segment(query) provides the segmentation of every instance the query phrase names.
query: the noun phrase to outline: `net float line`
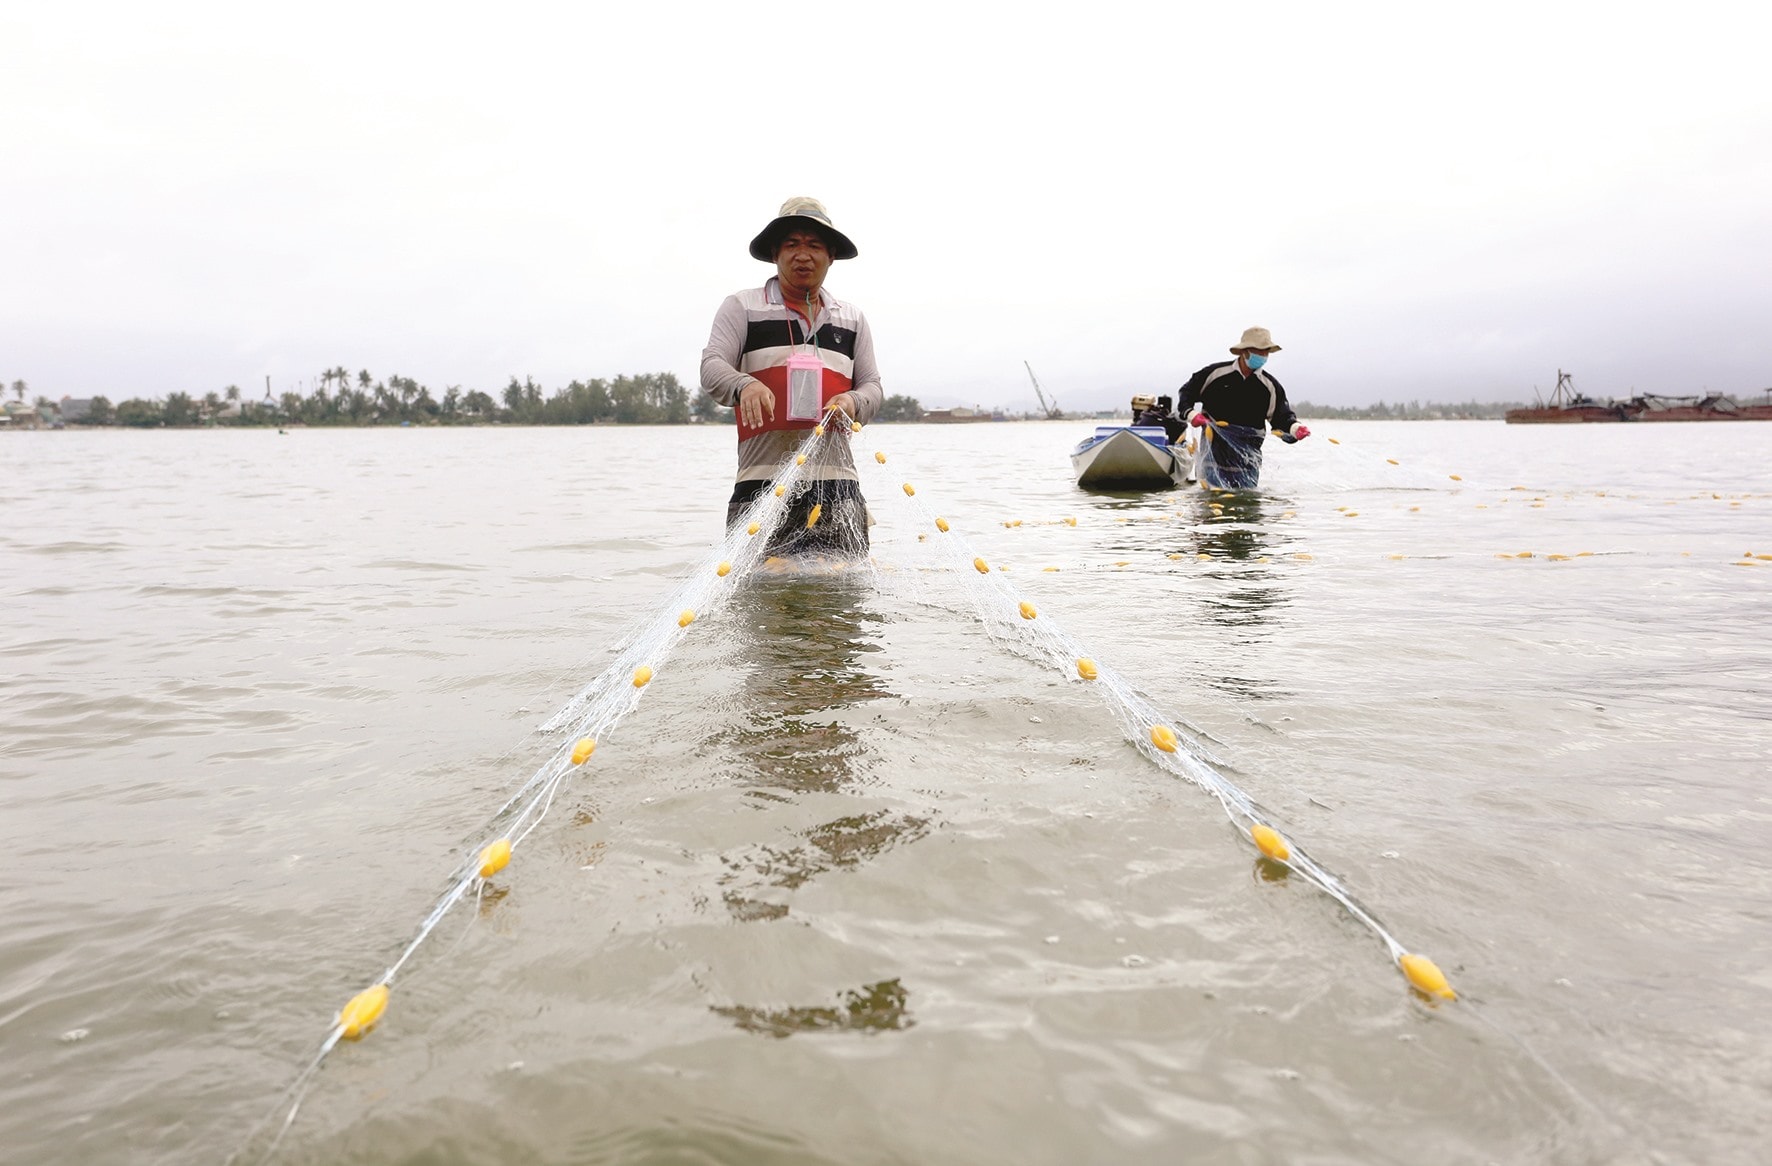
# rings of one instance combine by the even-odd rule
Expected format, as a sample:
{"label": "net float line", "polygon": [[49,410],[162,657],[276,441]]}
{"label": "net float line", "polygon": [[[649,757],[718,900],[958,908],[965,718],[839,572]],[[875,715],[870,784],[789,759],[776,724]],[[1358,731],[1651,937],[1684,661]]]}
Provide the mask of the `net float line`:
{"label": "net float line", "polygon": [[386,1014],[397,977],[454,908],[471,895],[477,899],[492,878],[509,867],[515,853],[546,816],[561,785],[588,763],[623,718],[636,708],[645,690],[696,620],[722,607],[742,580],[768,559],[766,547],[790,509],[781,499],[808,474],[806,467],[833,431],[857,433],[862,427],[833,410],[807,434],[793,460],[786,462],[700,563],[673,589],[654,614],[624,640],[614,660],[564,704],[539,730],[561,738],[550,754],[492,814],[480,832],[484,841],[466,850],[450,876],[450,882],[391,965],[341,1007],[313,1057],[285,1090],[276,1107],[249,1132],[244,1145],[226,1160],[238,1162],[280,1110],[284,1116],[267,1148],[251,1161],[262,1164],[273,1156],[297,1117],[308,1090],[325,1061],[341,1041],[357,1041],[372,1031]]}
{"label": "net float line", "polygon": [[1139,689],[1087,650],[1025,597],[944,517],[936,513],[908,480],[901,488],[924,531],[920,541],[933,544],[952,578],[964,580],[977,618],[990,638],[1012,651],[1028,654],[1077,682],[1092,685],[1114,713],[1127,739],[1154,765],[1201,788],[1216,799],[1234,827],[1249,840],[1264,859],[1297,874],[1323,892],[1377,936],[1411,987],[1431,1001],[1457,1000],[1457,994],[1433,960],[1406,947],[1329,871],[1286,835],[1263,807],[1215,767],[1224,764],[1194,735],[1163,714]]}
{"label": "net float line", "polygon": [[[1327,444],[1353,453],[1357,456],[1376,465],[1381,464],[1390,468],[1403,469],[1405,464],[1402,460],[1392,457],[1367,451],[1356,444],[1352,446],[1347,445],[1343,439],[1327,435],[1319,430],[1313,431],[1312,436],[1320,436]],[[1466,481],[1464,475],[1443,470],[1435,471],[1431,469],[1424,471],[1417,471],[1433,476],[1442,476],[1446,480],[1462,484]],[[1273,436],[1284,439],[1288,435],[1275,428],[1272,432]]]}

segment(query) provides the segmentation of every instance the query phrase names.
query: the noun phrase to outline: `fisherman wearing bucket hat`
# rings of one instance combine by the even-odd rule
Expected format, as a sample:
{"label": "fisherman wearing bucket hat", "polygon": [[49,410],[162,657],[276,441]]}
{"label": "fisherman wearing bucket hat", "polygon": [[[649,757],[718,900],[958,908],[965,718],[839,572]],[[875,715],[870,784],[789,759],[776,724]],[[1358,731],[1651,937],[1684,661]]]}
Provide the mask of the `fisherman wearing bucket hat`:
{"label": "fisherman wearing bucket hat", "polygon": [[[717,312],[701,363],[701,387],[715,402],[737,411],[738,443],[737,482],[728,506],[728,523],[733,522],[795,454],[806,435],[831,410],[864,425],[876,416],[884,399],[869,324],[857,306],[831,298],[822,286],[832,261],[856,258],[858,250],[818,200],[792,197],[750,242],[750,256],[775,265],[776,273],[760,288],[746,289],[726,298]],[[787,522],[826,548],[865,553],[867,546],[865,509],[849,447],[847,426],[839,425],[804,468],[807,487],[792,500],[797,512],[821,505],[824,525]]]}
{"label": "fisherman wearing bucket hat", "polygon": [[1185,412],[1197,406],[1189,421],[1196,426],[1219,422],[1252,428],[1259,434],[1270,429],[1290,444],[1309,435],[1309,428],[1298,422],[1279,380],[1263,369],[1269,355],[1282,351],[1265,327],[1249,327],[1229,350],[1237,359],[1211,364],[1197,371],[1178,392],[1178,408]]}
{"label": "fisherman wearing bucket hat", "polygon": [[1263,438],[1270,431],[1289,444],[1309,436],[1309,428],[1298,421],[1279,380],[1263,368],[1269,356],[1281,350],[1265,327],[1249,327],[1231,348],[1235,360],[1211,364],[1197,371],[1178,392],[1177,407],[1203,433],[1196,447],[1195,475],[1210,485],[1229,488],[1250,488],[1258,484]]}
{"label": "fisherman wearing bucket hat", "polygon": [[797,229],[813,231],[824,239],[832,261],[857,258],[858,250],[848,237],[836,229],[823,205],[815,199],[803,196],[788,199],[782,206],[778,215],[750,243],[750,254],[753,258],[770,263],[777,263],[779,246],[789,233]]}

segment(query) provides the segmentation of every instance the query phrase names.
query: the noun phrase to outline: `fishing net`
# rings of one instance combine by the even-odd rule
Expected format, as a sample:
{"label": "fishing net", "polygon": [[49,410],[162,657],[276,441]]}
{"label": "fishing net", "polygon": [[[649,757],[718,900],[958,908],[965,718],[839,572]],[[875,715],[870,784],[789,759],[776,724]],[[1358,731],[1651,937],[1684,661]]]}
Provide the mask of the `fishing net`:
{"label": "fishing net", "polygon": [[1260,429],[1213,421],[1204,426],[1196,459],[1195,476],[1200,484],[1209,488],[1234,490],[1253,489],[1259,484],[1262,461],[1263,434]]}
{"label": "fishing net", "polygon": [[870,517],[855,475],[847,427],[838,425],[828,434],[803,443],[793,468],[798,471],[790,480],[754,480],[739,482],[728,508],[728,529],[767,518],[769,527],[763,543],[765,555],[782,558],[813,555],[837,559],[859,559],[868,555]]}

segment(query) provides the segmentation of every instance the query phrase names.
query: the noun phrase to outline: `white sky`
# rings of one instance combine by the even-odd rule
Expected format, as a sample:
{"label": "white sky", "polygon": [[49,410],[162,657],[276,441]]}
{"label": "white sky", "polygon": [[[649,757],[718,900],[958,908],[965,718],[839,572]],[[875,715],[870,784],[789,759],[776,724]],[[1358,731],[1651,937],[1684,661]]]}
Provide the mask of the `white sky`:
{"label": "white sky", "polygon": [[571,379],[670,369],[691,385],[719,299],[770,274],[745,248],[787,195],[818,196],[861,249],[826,285],[870,316],[887,390],[942,404],[1033,406],[1023,359],[1067,408],[1099,407],[1175,386],[1257,323],[1286,348],[1270,365],[1296,400],[1527,399],[1565,367],[1589,393],[1758,391],[1772,384],[1772,102],[1764,20],[1748,2],[1677,4],[1002,4],[230,4],[12,4],[0,8],[0,378],[50,396],[127,396],[293,388],[331,365],[496,391],[512,373],[555,388]]}

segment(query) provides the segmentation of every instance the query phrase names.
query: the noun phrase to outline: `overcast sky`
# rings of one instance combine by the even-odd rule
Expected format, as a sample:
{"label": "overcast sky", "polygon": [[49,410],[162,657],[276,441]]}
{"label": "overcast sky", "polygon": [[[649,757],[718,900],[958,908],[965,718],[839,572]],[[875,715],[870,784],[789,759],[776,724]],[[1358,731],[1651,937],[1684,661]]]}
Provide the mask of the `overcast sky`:
{"label": "overcast sky", "polygon": [[251,5],[19,3],[0,7],[0,378],[49,396],[126,396],[297,388],[331,365],[496,391],[512,373],[555,388],[572,379],[668,369],[691,384],[720,298],[771,273],[745,247],[789,194],[820,197],[862,254],[834,267],[827,288],[869,314],[887,390],[935,404],[1033,405],[1024,359],[1065,407],[1107,406],[1137,390],[1168,391],[1259,323],[1285,348],[1269,365],[1296,398],[1322,403],[1529,398],[1567,368],[1588,393],[1758,391],[1772,385],[1772,93],[1751,4],[1090,4],[1073,6],[932,4]]}

